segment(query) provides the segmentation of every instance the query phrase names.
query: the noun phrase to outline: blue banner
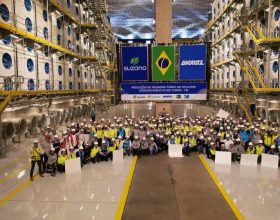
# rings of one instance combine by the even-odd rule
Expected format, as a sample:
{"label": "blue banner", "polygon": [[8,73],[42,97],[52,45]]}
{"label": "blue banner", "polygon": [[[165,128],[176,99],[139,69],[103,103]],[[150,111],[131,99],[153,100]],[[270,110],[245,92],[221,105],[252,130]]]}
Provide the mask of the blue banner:
{"label": "blue banner", "polygon": [[191,82],[185,83],[180,83],[121,83],[121,89],[122,99],[123,101],[158,100],[207,100],[207,83],[199,83]]}
{"label": "blue banner", "polygon": [[148,51],[146,46],[141,46],[143,47],[122,47],[122,52],[121,50],[122,58],[122,80],[125,81],[147,81],[148,79]]}
{"label": "blue banner", "polygon": [[180,63],[179,70],[179,80],[206,80],[206,65],[207,49],[206,45],[184,45],[179,47],[179,59]]}

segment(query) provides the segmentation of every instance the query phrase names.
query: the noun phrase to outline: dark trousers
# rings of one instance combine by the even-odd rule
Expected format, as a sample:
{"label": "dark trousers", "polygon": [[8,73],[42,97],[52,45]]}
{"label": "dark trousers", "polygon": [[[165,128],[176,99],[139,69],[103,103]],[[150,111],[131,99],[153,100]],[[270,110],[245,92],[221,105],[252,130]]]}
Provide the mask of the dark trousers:
{"label": "dark trousers", "polygon": [[112,162],[113,158],[113,152],[111,152],[113,151],[109,152],[107,156],[108,156],[108,160],[109,158]]}
{"label": "dark trousers", "polygon": [[41,158],[43,165],[43,171],[45,174],[47,162],[48,161],[48,157],[46,153],[44,153],[41,157]]}
{"label": "dark trousers", "polygon": [[60,173],[65,172],[65,165],[59,164],[57,165],[57,169]]}
{"label": "dark trousers", "polygon": [[100,153],[100,160],[103,161],[108,161],[108,154],[106,155],[101,155]]}
{"label": "dark trousers", "polygon": [[184,146],[182,150],[184,155],[185,155],[189,156],[191,151],[191,148],[188,146]]}
{"label": "dark trousers", "polygon": [[262,160],[261,155],[258,155],[257,163],[260,164],[261,162],[261,158]]}
{"label": "dark trousers", "polygon": [[237,161],[238,157],[237,153],[232,153],[232,162],[233,162]]}
{"label": "dark trousers", "polygon": [[47,171],[48,169],[47,173],[48,172],[52,175],[50,176],[55,176],[56,170],[56,164],[54,163],[50,164],[47,165]]}
{"label": "dark trousers", "polygon": [[140,156],[141,154],[141,150],[139,148],[135,149],[132,148],[133,157],[134,156]]}
{"label": "dark trousers", "polygon": [[42,172],[41,161],[42,160],[37,160],[37,161],[32,160],[31,163],[30,177],[33,177],[34,167],[35,169],[35,165],[37,162],[39,169],[39,174],[40,174],[44,173]]}
{"label": "dark trousers", "polygon": [[93,122],[96,120],[96,116],[93,116],[91,117]]}

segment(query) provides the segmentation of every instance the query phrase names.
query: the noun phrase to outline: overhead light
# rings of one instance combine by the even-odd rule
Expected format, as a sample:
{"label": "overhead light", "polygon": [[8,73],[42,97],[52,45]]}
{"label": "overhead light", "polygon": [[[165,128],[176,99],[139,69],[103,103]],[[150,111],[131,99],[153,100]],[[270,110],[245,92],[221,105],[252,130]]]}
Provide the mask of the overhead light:
{"label": "overhead light", "polygon": [[37,43],[34,43],[35,46],[40,47],[41,47],[41,45]]}
{"label": "overhead light", "polygon": [[131,40],[129,40],[128,43],[132,44],[134,42]]}
{"label": "overhead light", "polygon": [[13,34],[10,34],[11,37],[15,39],[19,39],[19,37]]}
{"label": "overhead light", "polygon": [[146,44],[150,44],[151,42],[152,41],[148,40],[147,39]]}

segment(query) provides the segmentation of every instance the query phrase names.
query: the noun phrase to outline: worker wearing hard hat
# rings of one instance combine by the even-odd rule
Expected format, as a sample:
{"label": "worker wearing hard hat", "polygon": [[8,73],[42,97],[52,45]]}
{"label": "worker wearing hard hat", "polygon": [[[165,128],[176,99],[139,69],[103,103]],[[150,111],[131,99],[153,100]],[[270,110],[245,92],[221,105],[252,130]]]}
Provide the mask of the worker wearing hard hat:
{"label": "worker wearing hard hat", "polygon": [[265,148],[264,150],[263,142],[264,141],[260,140],[259,141],[255,148],[255,151],[258,156],[258,163],[261,163],[261,157],[264,152]]}
{"label": "worker wearing hard hat", "polygon": [[108,161],[108,155],[109,151],[108,150],[108,146],[105,140],[102,140],[101,145],[101,147],[99,149],[99,153],[101,161]]}
{"label": "worker wearing hard hat", "polygon": [[255,148],[252,142],[249,142],[248,145],[248,147],[246,151],[246,154],[255,154]]}
{"label": "worker wearing hard hat", "polygon": [[140,143],[141,150],[141,154],[144,155],[148,155],[149,153],[149,148],[148,144],[147,139],[146,137],[143,137]]}
{"label": "worker wearing hard hat", "polygon": [[92,163],[97,163],[95,162],[99,163],[100,162],[99,151],[98,142],[96,142],[98,141],[94,142],[94,145],[92,149],[91,148],[90,159]]}
{"label": "worker wearing hard hat", "polygon": [[271,145],[273,144],[272,140],[273,136],[272,138],[272,133],[271,129],[268,129],[263,135],[262,140],[263,138],[263,143],[265,148],[265,152],[266,154],[269,150]]}
{"label": "worker wearing hard hat", "polygon": [[[131,150],[131,144],[132,144],[129,136],[126,136],[123,142],[122,141],[123,154],[126,155],[130,156]],[[138,136],[134,136],[137,137],[138,139]]]}
{"label": "worker wearing hard hat", "polygon": [[92,108],[91,111],[90,116],[93,122],[95,122],[96,118],[96,113],[95,108]]}
{"label": "worker wearing hard hat", "polygon": [[30,154],[31,164],[30,177],[30,181],[33,181],[33,174],[35,165],[37,162],[39,169],[39,174],[42,178],[43,176],[42,166],[41,159],[41,155],[44,153],[41,147],[39,147],[38,140],[34,140],[32,150],[31,148]]}
{"label": "worker wearing hard hat", "polygon": [[51,176],[55,176],[56,172],[56,165],[57,159],[57,155],[55,151],[55,149],[53,146],[48,153],[48,157],[47,170],[49,169],[50,170]]}
{"label": "worker wearing hard hat", "polygon": [[71,159],[77,158],[76,157],[76,155],[74,151],[74,147],[72,146],[70,146],[68,154],[68,158]]}
{"label": "worker wearing hard hat", "polygon": [[[132,152],[133,156],[140,156],[141,154],[141,147],[140,149],[141,143],[138,136],[136,136],[133,141],[131,145]],[[143,140],[143,137],[142,138]]]}
{"label": "worker wearing hard hat", "polygon": [[237,138],[235,142],[235,144],[237,148],[237,159],[239,162],[241,158],[241,154],[244,154],[245,152],[244,146],[241,142],[240,138]]}
{"label": "worker wearing hard hat", "polygon": [[79,146],[78,151],[76,153],[76,157],[79,158],[80,158],[81,167],[83,167],[83,164],[85,164],[85,155],[83,146]]}
{"label": "worker wearing hard hat", "polygon": [[65,149],[61,149],[61,153],[58,158],[57,163],[57,168],[60,173],[65,172],[65,161],[69,159],[66,153],[66,150]]}
{"label": "worker wearing hard hat", "polygon": [[158,148],[155,142],[153,137],[151,137],[148,141],[149,151],[150,155],[154,155],[158,152]]}

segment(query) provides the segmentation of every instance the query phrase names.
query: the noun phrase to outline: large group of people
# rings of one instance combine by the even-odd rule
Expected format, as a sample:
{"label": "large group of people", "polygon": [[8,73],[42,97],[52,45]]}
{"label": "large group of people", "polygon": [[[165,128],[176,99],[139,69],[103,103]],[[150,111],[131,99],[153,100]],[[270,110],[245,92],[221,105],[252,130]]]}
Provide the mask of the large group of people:
{"label": "large group of people", "polygon": [[42,133],[39,139],[34,141],[34,145],[31,151],[31,164],[30,179],[33,180],[33,173],[36,162],[39,167],[39,173],[42,177],[45,172],[50,173],[53,177],[57,172],[65,172],[65,161],[74,158],[79,158],[82,167],[86,164],[113,160],[113,151],[123,149],[123,154],[128,156],[133,155],[141,156],[148,155],[152,156],[167,150],[170,144],[181,144],[183,154],[189,157],[192,152],[196,152],[206,154],[208,158],[215,159],[216,151],[228,151],[232,153],[232,162],[240,161],[241,154],[257,154],[259,164],[261,160],[262,153],[269,154],[278,155],[280,147],[279,124],[274,122],[267,121],[260,118],[251,125],[247,121],[242,118],[236,119],[224,119],[209,116],[192,118],[187,116],[181,117],[166,114],[159,116],[142,116],[137,118],[133,117],[115,117],[111,120],[105,120],[103,117],[100,121],[95,121],[95,115],[91,115],[92,120],[88,120],[84,119],[80,122],[74,122],[60,135],[50,128],[46,128]]}

